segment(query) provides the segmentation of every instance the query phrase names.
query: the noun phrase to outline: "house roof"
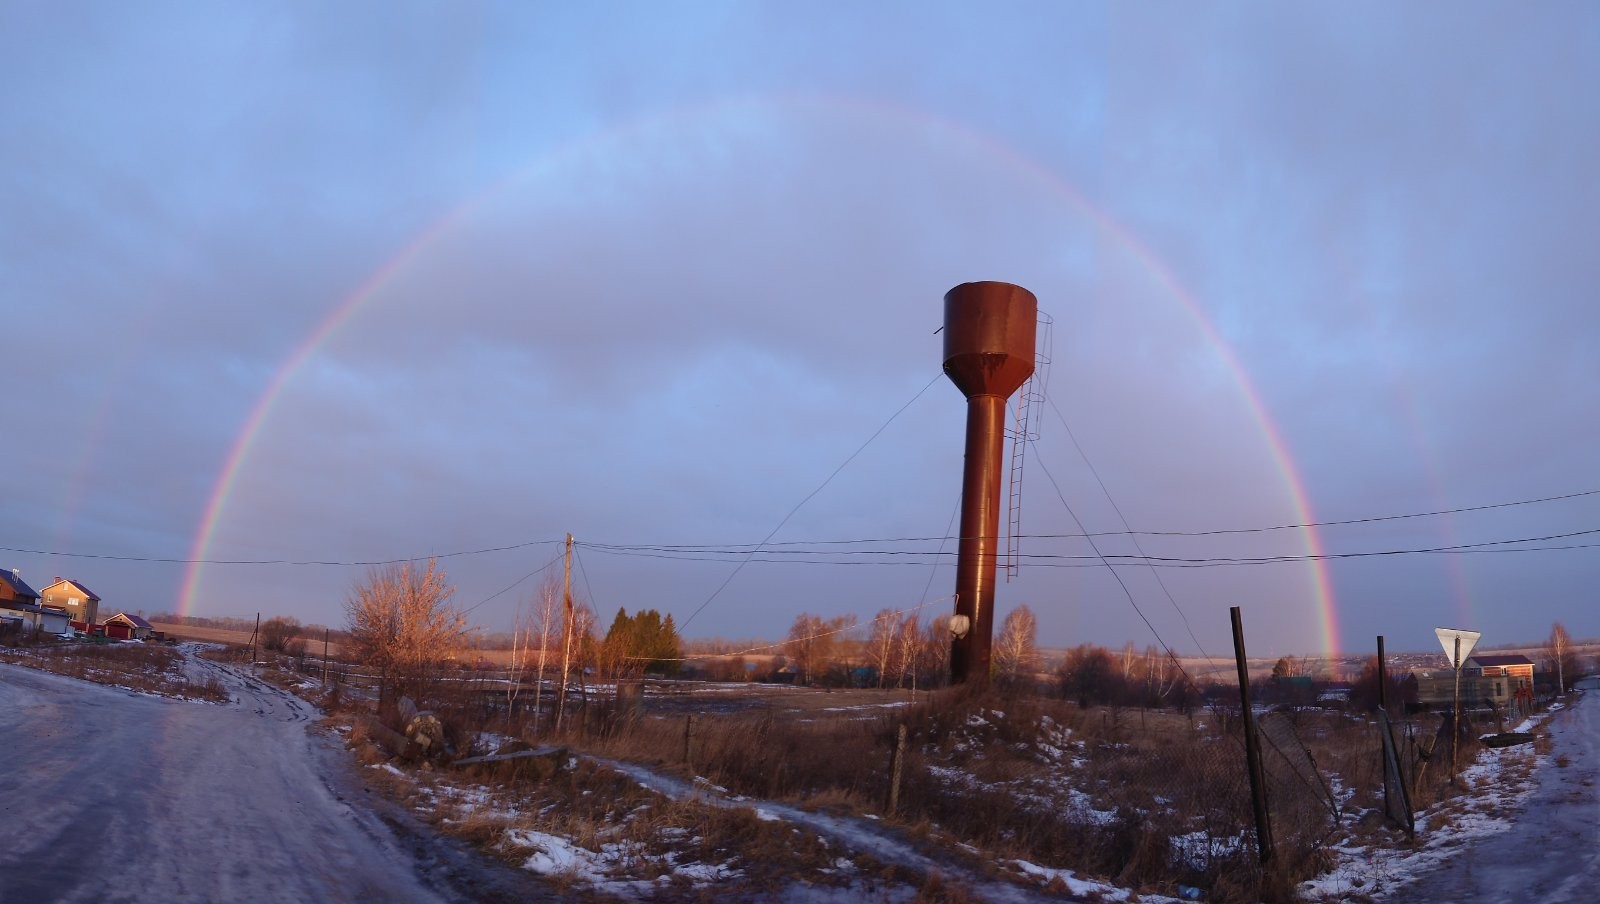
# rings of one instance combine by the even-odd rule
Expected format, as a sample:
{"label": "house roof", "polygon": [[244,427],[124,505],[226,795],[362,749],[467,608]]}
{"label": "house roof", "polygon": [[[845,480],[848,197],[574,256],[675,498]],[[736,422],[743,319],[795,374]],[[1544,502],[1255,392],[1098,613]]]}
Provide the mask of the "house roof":
{"label": "house roof", "polygon": [[45,587],[46,592],[62,584],[68,584],[77,589],[86,599],[96,601],[103,601],[100,597],[80,582],[74,579],[57,579],[55,582]]}
{"label": "house roof", "polygon": [[0,569],[0,581],[9,586],[14,596],[19,599],[28,599],[37,600],[39,596],[16,572],[8,569]]}
{"label": "house roof", "polygon": [[105,621],[108,623],[120,620],[136,628],[149,629],[153,629],[153,625],[141,616],[129,613],[118,613]]}
{"label": "house roof", "polygon": [[1499,655],[1478,655],[1470,656],[1469,660],[1480,666],[1491,666],[1534,665],[1532,661],[1525,656],[1518,654],[1503,654]]}

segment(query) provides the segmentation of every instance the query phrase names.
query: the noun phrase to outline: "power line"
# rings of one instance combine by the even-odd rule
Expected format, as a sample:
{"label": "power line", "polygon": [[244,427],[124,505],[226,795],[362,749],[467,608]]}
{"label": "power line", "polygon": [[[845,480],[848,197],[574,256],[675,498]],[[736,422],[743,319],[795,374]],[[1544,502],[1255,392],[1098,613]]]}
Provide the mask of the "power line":
{"label": "power line", "polygon": [[[1128,535],[1136,550],[1141,556],[1145,554],[1130,524],[1110,493],[1105,483],[1052,398],[1047,395],[1045,400],[1062,425],[1079,456],[1088,468]],[[1181,619],[1188,634],[1204,658],[1210,661],[1211,657],[1198,639],[1186,614],[1179,605],[1158,570],[1152,566],[1150,570],[1159,587]]]}
{"label": "power line", "polygon": [[751,550],[747,559],[736,566],[716,589],[693,611],[680,628],[684,629],[714,600],[721,594],[737,575],[760,550],[803,506],[819,493],[906,410],[943,376],[942,372],[935,376],[907,402],[898,409],[825,479],[787,513],[764,539]]}
{"label": "power line", "polygon": [[[468,614],[480,607],[515,588],[527,580],[547,570],[563,558],[564,551],[539,568],[519,578],[509,585],[471,606],[460,611],[462,615]],[[563,541],[547,541],[551,542],[565,542]]]}
{"label": "power line", "polygon": [[[1178,568],[1246,566],[1301,563],[1317,561],[1429,554],[1471,554],[1491,552],[1529,552],[1574,550],[1600,547],[1600,543],[1550,546],[1518,546],[1600,533],[1600,527],[1535,537],[1512,538],[1446,546],[1330,553],[1221,557],[1180,557],[1117,553],[1072,554],[1022,553],[1019,557],[1034,567],[1079,568],[1115,564]],[[650,547],[629,548],[584,544],[604,554],[681,561],[722,562],[748,561],[752,563],[845,566],[923,566],[948,562],[957,552],[902,550],[858,551],[858,555],[878,555],[892,558],[875,560],[803,558],[808,556],[851,554],[846,552],[760,550],[763,557],[785,552],[791,558],[761,558],[744,549],[708,549],[656,551]]]}
{"label": "power line", "polygon": [[[1438,510],[1256,527],[1195,530],[1134,530],[1017,535],[1024,539],[1083,539],[1114,536],[1194,537],[1262,533],[1301,529],[1344,526],[1453,515],[1557,502],[1600,495],[1600,488],[1534,498]],[[0,552],[57,557],[162,564],[237,566],[329,567],[365,567],[474,556],[560,543],[564,540],[535,540],[503,545],[445,553],[370,560],[274,559],[200,559],[46,550],[23,547],[0,546]],[[831,546],[946,541],[956,538],[947,534],[943,536],[909,536],[877,538],[771,541],[772,534],[759,543],[681,544],[584,544],[599,550],[660,550],[760,552],[766,554],[784,554],[778,547],[803,546]],[[803,505],[843,469],[843,465],[800,504]],[[1551,549],[1589,548],[1587,546],[1551,547]],[[845,464],[866,448],[864,444]]]}
{"label": "power line", "polygon": [[[1302,529],[1343,526],[1443,516],[1549,503],[1600,495],[1600,489],[1596,489],[1542,497],[1438,510],[1373,516],[1336,520],[1303,522],[1256,527],[1191,530],[1134,530],[1036,534],[1018,534],[1022,539],[1074,539],[1095,537],[1130,536],[1190,537],[1262,533]],[[913,536],[827,540],[765,541],[759,544],[745,543],[634,545],[626,544],[589,544],[620,546],[626,548],[694,549],[761,548],[801,545],[858,545],[872,543],[928,542],[956,538],[948,536]]]}
{"label": "power line", "polygon": [[[1190,684],[1198,690],[1198,686],[1183,668],[1174,652],[1138,605],[1122,577],[1096,546],[1092,538],[1088,541],[1103,565],[1116,581],[1131,606]],[[1063,506],[1081,531],[1086,529],[1067,501],[1057,482],[1043,461],[1041,456],[1036,456],[1040,467],[1050,482]]]}
{"label": "power line", "polygon": [[304,566],[359,567],[423,562],[432,559],[444,559],[489,554],[563,542],[556,540],[537,540],[508,545],[438,554],[432,554],[380,560],[359,561],[267,559],[194,559],[65,552],[0,546],[0,551],[45,556],[164,564],[203,565]]}

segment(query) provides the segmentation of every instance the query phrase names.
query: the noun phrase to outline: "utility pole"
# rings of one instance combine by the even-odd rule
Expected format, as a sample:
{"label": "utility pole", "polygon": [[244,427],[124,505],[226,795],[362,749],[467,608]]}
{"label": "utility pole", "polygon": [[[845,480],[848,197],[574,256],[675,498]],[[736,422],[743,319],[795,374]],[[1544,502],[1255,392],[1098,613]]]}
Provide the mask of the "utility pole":
{"label": "utility pole", "polygon": [[260,622],[260,612],[256,613],[255,628],[252,634],[250,643],[251,647],[252,667],[255,667],[257,663],[257,642],[259,634]]}
{"label": "utility pole", "polygon": [[566,543],[563,598],[564,604],[564,628],[562,673],[558,699],[556,729],[560,730],[564,715],[564,708],[569,678],[574,610],[571,591],[571,569],[573,549],[573,536],[569,531],[566,535]]}
{"label": "utility pole", "polygon": [[329,629],[325,626],[323,674],[323,686],[327,687],[328,677],[329,634]]}

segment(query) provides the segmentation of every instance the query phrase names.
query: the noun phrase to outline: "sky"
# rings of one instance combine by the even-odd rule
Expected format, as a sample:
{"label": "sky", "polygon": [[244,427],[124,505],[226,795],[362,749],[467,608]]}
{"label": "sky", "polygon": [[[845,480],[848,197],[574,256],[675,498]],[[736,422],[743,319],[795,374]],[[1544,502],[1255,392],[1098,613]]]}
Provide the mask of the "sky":
{"label": "sky", "polygon": [[1051,322],[1021,472],[1021,569],[998,587],[997,613],[1029,605],[1045,646],[1164,644],[1181,653],[1229,653],[1229,606],[1239,606],[1253,656],[1433,647],[1435,625],[1483,631],[1485,645],[1542,639],[1559,620],[1577,637],[1600,636],[1592,594],[1600,570],[1600,362],[1600,170],[1600,9],[1584,3],[1393,5],[550,3],[12,3],[0,16],[0,308],[5,326],[0,562],[36,588],[72,576],[118,609],[343,622],[343,603],[373,562],[436,555],[475,625],[501,632],[560,569],[564,535],[576,537],[575,588],[608,620],[618,607],[670,612],[686,636],[779,639],[798,615],[950,614],[965,401],[941,373],[943,293],[964,281],[1000,280],[1028,287]]}

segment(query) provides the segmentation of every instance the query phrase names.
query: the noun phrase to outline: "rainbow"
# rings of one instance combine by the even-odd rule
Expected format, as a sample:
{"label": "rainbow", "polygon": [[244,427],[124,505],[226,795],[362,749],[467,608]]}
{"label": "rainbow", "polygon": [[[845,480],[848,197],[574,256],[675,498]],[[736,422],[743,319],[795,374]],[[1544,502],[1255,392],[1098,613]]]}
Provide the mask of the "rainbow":
{"label": "rainbow", "polygon": [[[1182,306],[1211,345],[1241,393],[1269,449],[1301,524],[1316,522],[1306,488],[1286,443],[1231,344],[1222,336],[1195,297],[1156,253],[1127,226],[1093,203],[1071,183],[1041,163],[960,122],[921,111],[861,99],[809,96],[739,98],[673,109],[609,127],[565,143],[460,204],[414,238],[337,303],[284,360],[253,405],[224,460],[205,505],[188,557],[189,563],[181,588],[177,612],[185,616],[192,611],[209,549],[241,471],[283,391],[305,362],[417,257],[491,199],[542,170],[618,136],[639,133],[664,122],[731,112],[767,111],[778,106],[813,107],[869,114],[877,120],[891,119],[958,137],[1014,170],[1022,172],[1077,209],[1129,251]],[[1339,633],[1332,584],[1326,562],[1315,557],[1311,562],[1314,596],[1324,648],[1330,654],[1339,650]],[[1314,527],[1301,531],[1309,554],[1318,558],[1325,553],[1322,541]]]}

